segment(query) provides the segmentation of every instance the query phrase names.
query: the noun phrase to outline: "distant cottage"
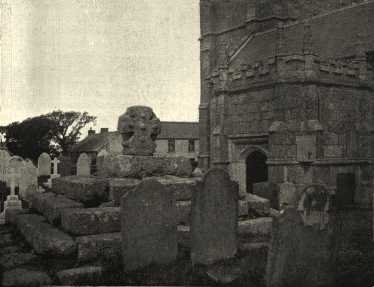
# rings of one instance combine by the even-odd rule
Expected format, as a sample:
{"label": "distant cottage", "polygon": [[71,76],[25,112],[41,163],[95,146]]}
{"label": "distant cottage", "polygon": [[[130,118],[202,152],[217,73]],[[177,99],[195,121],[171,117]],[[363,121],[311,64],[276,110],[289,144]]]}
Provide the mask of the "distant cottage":
{"label": "distant cottage", "polygon": [[[170,156],[182,156],[197,160],[199,150],[198,127],[198,122],[161,122],[161,134],[157,137],[156,144],[157,144],[155,156],[161,156],[165,155]],[[93,129],[88,131],[88,136],[74,146],[71,151],[71,157],[75,163],[81,153],[85,153],[89,155],[93,166],[95,165],[97,155],[103,150],[105,150],[110,153],[121,153],[122,149],[121,142],[121,137],[118,131],[111,132],[106,128],[101,128],[100,133],[96,133]]]}

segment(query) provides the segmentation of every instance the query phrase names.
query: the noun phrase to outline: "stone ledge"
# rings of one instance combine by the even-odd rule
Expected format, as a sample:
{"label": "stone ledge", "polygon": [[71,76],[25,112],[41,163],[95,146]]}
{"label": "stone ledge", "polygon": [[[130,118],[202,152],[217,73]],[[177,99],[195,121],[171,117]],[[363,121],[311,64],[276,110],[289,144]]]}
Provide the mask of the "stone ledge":
{"label": "stone ledge", "polygon": [[52,224],[59,224],[61,219],[61,212],[66,208],[82,208],[83,204],[79,202],[74,201],[62,195],[57,195],[53,193],[35,193],[32,197],[32,208],[44,215],[47,220]]}
{"label": "stone ledge", "polygon": [[274,220],[270,217],[260,217],[262,218],[251,219],[247,220],[239,221],[238,226],[238,233],[240,241],[243,239],[247,239],[251,242],[261,242],[270,240],[272,231],[272,222]]}
{"label": "stone ledge", "polygon": [[53,187],[52,191],[58,194],[62,194],[68,198],[82,203],[89,207],[99,206],[102,202],[107,201],[108,196],[107,183],[107,179],[91,177],[75,176],[67,176],[53,179]]}
{"label": "stone ledge", "polygon": [[33,214],[27,214],[18,216],[17,221],[17,226],[19,230],[26,240],[32,246],[36,253],[45,255],[68,256],[72,255],[76,249],[76,245],[74,240],[68,235],[54,227],[45,221],[45,219],[41,216]]}
{"label": "stone ledge", "polygon": [[96,284],[102,280],[103,273],[103,268],[100,266],[82,266],[84,267],[73,268],[60,271],[56,274],[58,279],[60,283],[65,285],[69,285],[84,284],[82,285],[91,284]]}
{"label": "stone ledge", "polygon": [[4,272],[1,286],[6,287],[11,287],[9,286],[15,287],[15,286],[19,287],[26,286],[43,286],[51,284],[52,282],[51,278],[44,272],[30,270],[19,268]]}
{"label": "stone ledge", "polygon": [[120,226],[120,207],[102,207],[100,208],[91,208],[69,209],[64,209],[61,215],[61,224],[63,229],[72,234],[77,235],[89,235],[106,233],[119,232],[121,227]]}
{"label": "stone ledge", "polygon": [[86,236],[78,237],[76,240],[78,247],[78,262],[86,262],[101,259],[108,262],[116,263],[120,263],[121,257],[121,236],[120,232],[116,233],[107,233],[103,234]]}

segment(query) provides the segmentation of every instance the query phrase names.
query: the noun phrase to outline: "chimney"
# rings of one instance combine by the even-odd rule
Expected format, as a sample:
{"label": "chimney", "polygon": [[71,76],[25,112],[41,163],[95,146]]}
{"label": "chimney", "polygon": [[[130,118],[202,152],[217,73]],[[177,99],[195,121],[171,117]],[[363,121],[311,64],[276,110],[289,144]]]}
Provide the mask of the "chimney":
{"label": "chimney", "polygon": [[88,136],[96,135],[95,134],[95,130],[91,129],[89,130],[88,131]]}
{"label": "chimney", "polygon": [[100,133],[101,134],[108,133],[109,129],[107,128],[101,128]]}

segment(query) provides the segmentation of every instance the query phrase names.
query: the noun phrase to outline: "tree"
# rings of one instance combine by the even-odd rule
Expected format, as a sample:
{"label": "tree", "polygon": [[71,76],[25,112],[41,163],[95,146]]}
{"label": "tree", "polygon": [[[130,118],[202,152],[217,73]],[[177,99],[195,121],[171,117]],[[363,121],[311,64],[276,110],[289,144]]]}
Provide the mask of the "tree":
{"label": "tree", "polygon": [[86,112],[77,112],[73,111],[65,112],[58,110],[46,115],[46,117],[54,122],[54,126],[52,132],[52,144],[63,154],[68,153],[70,149],[73,145],[77,143],[81,134],[81,130],[88,124],[96,120],[96,116],[91,116]]}
{"label": "tree", "polygon": [[51,151],[50,143],[52,138],[52,134],[51,132],[55,124],[53,121],[42,115],[37,117],[27,119],[21,122],[14,122],[5,127],[6,137],[6,145],[9,151],[14,154],[21,156],[25,158],[30,158],[35,162],[40,154],[44,152],[50,153]]}

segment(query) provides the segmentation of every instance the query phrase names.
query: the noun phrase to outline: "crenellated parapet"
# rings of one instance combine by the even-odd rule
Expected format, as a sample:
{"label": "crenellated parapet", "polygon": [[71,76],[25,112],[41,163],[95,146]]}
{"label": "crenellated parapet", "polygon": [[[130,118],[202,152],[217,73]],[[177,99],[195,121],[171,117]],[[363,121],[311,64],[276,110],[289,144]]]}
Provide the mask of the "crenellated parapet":
{"label": "crenellated parapet", "polygon": [[208,80],[216,93],[223,90],[237,90],[266,85],[270,85],[278,83],[299,82],[313,82],[328,85],[363,87],[370,88],[373,83],[373,72],[365,60],[359,59],[348,60],[344,59],[324,60],[312,54],[300,55],[287,55],[276,57],[272,57],[252,63],[243,63],[234,67],[216,69],[212,73],[206,80]]}

